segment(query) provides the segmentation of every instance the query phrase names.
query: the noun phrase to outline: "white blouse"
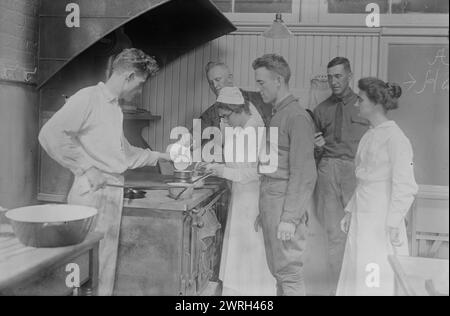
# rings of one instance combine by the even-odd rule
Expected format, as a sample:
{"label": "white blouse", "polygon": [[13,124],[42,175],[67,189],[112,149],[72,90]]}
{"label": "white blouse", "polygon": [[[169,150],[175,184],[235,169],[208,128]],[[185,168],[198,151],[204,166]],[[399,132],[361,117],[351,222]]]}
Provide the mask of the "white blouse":
{"label": "white blouse", "polygon": [[[388,226],[394,227],[398,227],[408,211],[418,190],[418,186],[415,181],[413,167],[413,153],[411,144],[409,140],[394,121],[387,121],[373,128],[369,129],[360,141],[355,160],[356,168],[356,176],[358,180],[358,186],[367,184],[368,185],[373,182],[391,182],[392,188],[387,221]],[[346,207],[346,211],[352,211],[356,206],[354,196]]]}

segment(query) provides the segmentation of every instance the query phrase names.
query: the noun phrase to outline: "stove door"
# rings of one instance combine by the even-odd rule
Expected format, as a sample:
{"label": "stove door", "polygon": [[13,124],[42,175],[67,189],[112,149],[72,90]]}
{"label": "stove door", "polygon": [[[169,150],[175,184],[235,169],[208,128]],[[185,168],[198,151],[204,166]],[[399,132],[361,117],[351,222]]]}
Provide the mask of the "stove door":
{"label": "stove door", "polygon": [[220,256],[222,237],[222,226],[218,221],[217,213],[222,207],[221,200],[224,198],[226,189],[218,193],[206,206],[193,210],[191,250],[192,257],[191,264],[191,279],[195,284],[195,288],[196,294],[200,294],[206,287],[215,274],[216,268],[220,262]]}

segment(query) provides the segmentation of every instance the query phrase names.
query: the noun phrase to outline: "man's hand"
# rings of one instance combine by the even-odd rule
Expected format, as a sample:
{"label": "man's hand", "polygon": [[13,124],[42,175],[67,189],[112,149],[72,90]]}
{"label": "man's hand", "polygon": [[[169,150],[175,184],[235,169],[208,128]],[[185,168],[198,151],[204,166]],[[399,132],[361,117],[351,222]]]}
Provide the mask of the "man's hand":
{"label": "man's hand", "polygon": [[296,227],[293,223],[281,222],[280,222],[278,226],[277,238],[283,241],[286,241],[291,239],[294,237],[296,229]]}
{"label": "man's hand", "polygon": [[388,227],[388,231],[391,244],[395,247],[399,247],[403,245],[403,243],[400,239],[400,233],[398,228],[390,227]]}
{"label": "man's hand", "polygon": [[84,173],[87,177],[92,191],[94,192],[104,187],[107,182],[106,178],[100,170],[95,167],[91,167]]}
{"label": "man's hand", "polygon": [[342,219],[340,223],[342,231],[347,234],[349,230],[351,221],[351,214],[350,212],[346,212],[344,217]]}
{"label": "man's hand", "polygon": [[205,168],[208,172],[212,172],[215,176],[222,177],[224,172],[224,164],[212,163],[207,165],[206,164]]}
{"label": "man's hand", "polygon": [[319,133],[315,133],[315,142],[314,140],[315,146],[320,147],[321,147],[325,145],[325,141],[322,135],[322,132],[317,132]]}
{"label": "man's hand", "polygon": [[258,232],[258,230],[261,225],[261,215],[258,215],[255,220],[254,225],[255,232]]}

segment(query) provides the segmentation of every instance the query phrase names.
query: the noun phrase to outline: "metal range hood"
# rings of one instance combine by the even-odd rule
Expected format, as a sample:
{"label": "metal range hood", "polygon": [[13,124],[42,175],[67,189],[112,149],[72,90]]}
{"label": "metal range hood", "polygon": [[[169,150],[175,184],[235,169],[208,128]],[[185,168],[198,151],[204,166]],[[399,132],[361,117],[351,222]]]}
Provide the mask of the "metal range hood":
{"label": "metal range hood", "polygon": [[[79,88],[83,85],[94,84],[100,79],[95,73],[103,70],[108,56],[115,55],[125,47],[136,47],[155,57],[162,67],[195,47],[236,30],[235,26],[208,0],[49,0],[41,0],[38,82],[39,89],[52,82],[51,86],[56,87],[82,65],[89,68],[82,77],[77,76]],[[78,5],[80,9],[80,27],[66,27],[66,17],[71,12],[66,12],[66,7],[70,2]],[[88,59],[96,61],[89,66]]]}
{"label": "metal range hood", "polygon": [[[235,30],[233,24],[208,0],[41,0],[40,15],[39,21],[40,25],[38,64],[39,123],[41,127],[65,102],[65,97],[72,95],[82,88],[93,85],[108,78],[110,66],[114,56],[125,48],[136,47],[155,57],[161,68],[196,47]],[[38,200],[63,202],[71,185],[72,174],[49,157],[45,152],[40,150],[39,169]],[[132,145],[145,148],[150,147],[142,137],[141,128],[148,125],[153,116],[145,114],[143,119],[132,115],[127,120],[124,114],[124,133]],[[67,27],[66,19],[70,12],[66,12],[66,6],[71,3],[77,4],[80,10],[80,27]],[[152,172],[159,172],[158,168],[150,167]]]}

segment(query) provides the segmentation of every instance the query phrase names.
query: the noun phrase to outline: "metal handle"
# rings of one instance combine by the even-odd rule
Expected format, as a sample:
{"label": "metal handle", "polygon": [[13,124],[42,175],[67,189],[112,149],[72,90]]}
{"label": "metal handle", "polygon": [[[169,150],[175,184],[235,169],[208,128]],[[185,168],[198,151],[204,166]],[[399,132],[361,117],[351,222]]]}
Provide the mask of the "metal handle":
{"label": "metal handle", "polygon": [[212,199],[207,205],[197,209],[193,209],[193,212],[196,213],[196,214],[201,212],[202,214],[208,209],[214,205],[223,195],[226,191],[226,189],[223,190],[217,194],[217,196]]}

